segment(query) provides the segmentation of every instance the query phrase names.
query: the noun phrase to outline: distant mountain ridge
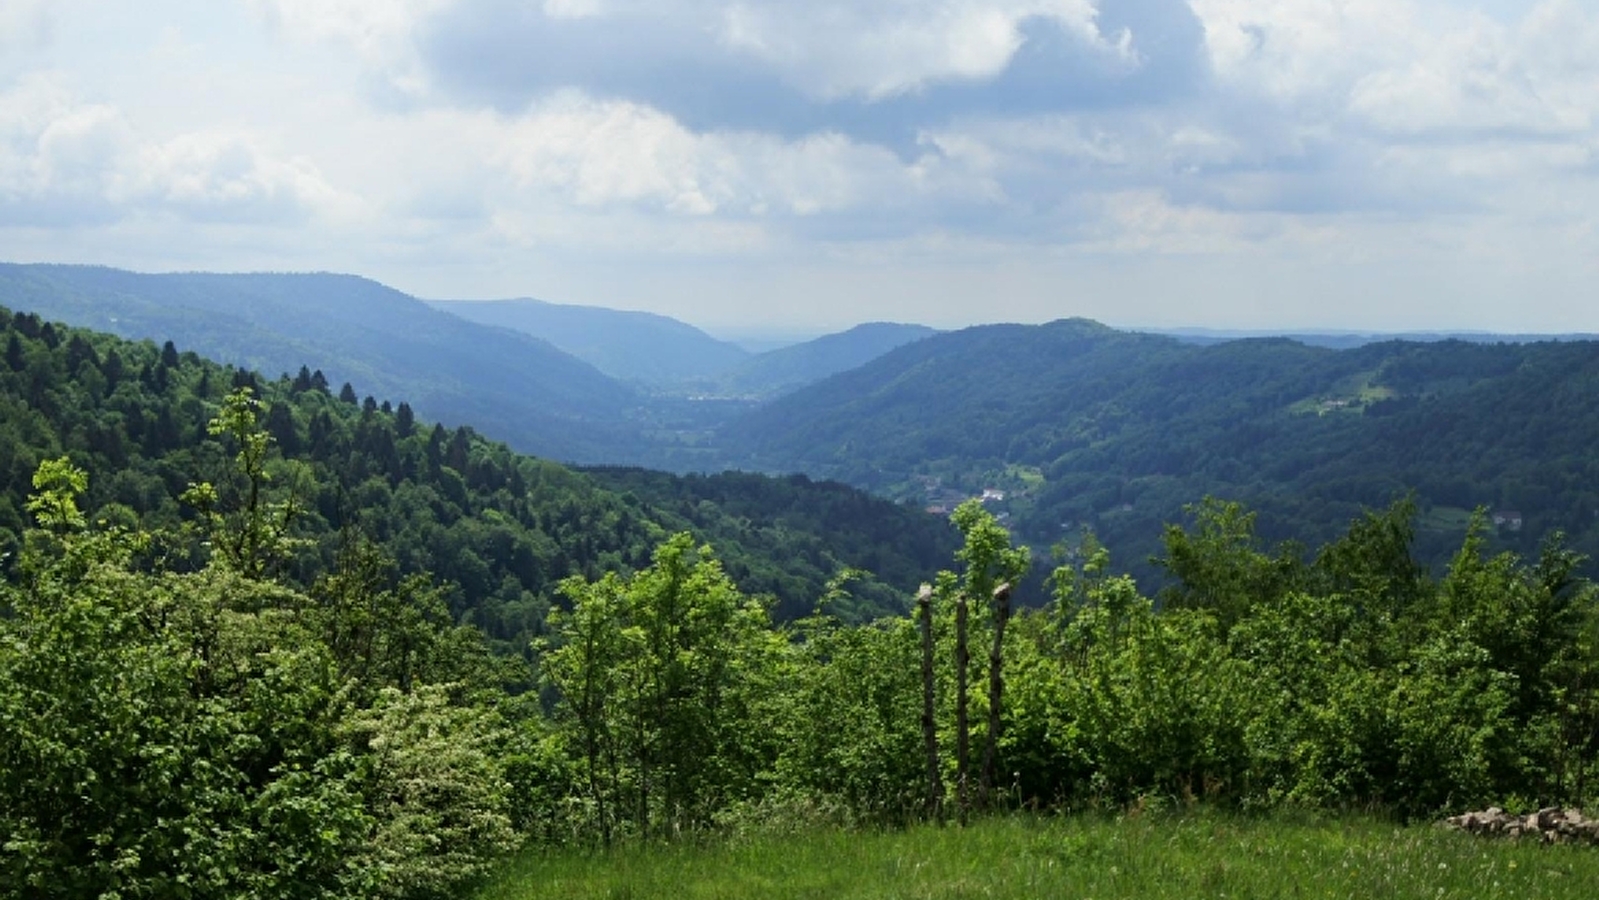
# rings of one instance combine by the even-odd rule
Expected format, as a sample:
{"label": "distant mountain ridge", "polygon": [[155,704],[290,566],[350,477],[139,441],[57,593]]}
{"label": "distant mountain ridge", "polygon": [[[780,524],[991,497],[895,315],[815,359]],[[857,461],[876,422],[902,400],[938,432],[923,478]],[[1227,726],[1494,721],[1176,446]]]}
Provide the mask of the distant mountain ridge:
{"label": "distant mountain ridge", "polygon": [[434,308],[483,324],[505,327],[543,339],[615,378],[668,393],[762,400],[780,395],[863,364],[899,346],[938,332],[923,325],[880,322],[863,323],[843,331],[754,354],[679,320],[651,313],[557,303],[528,299],[480,301],[428,300]]}
{"label": "distant mountain ridge", "polygon": [[872,322],[855,326],[847,330],[758,354],[720,376],[695,383],[695,387],[720,394],[764,398],[779,396],[865,364],[894,349],[937,333],[935,329],[923,325],[881,322]]}
{"label": "distant mountain ridge", "polygon": [[[469,423],[520,451],[581,464],[643,465],[680,471],[719,471],[728,461],[713,440],[723,422],[778,393],[815,381],[932,331],[921,326],[874,324],[757,356],[667,316],[530,301],[425,301],[359,276],[324,273],[283,274],[139,273],[103,267],[0,263],[0,305],[133,339],[171,342],[211,358],[268,373],[296,373],[301,366],[322,371],[335,388],[347,381],[359,395],[410,402],[418,414],[453,425]],[[721,377],[733,379],[734,387],[717,386]]]}
{"label": "distant mountain ridge", "polygon": [[434,308],[475,322],[513,329],[542,339],[617,379],[658,386],[721,373],[749,359],[751,354],[732,343],[720,340],[685,322],[653,313],[554,303],[527,298],[521,299],[478,301],[428,301]]}

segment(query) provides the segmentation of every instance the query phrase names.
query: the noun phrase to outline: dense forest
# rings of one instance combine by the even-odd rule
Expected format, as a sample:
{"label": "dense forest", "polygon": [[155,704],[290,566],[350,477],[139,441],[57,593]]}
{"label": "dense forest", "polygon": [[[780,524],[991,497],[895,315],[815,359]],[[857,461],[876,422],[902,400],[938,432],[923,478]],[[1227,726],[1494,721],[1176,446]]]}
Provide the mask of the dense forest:
{"label": "dense forest", "polygon": [[[663,536],[685,530],[714,545],[743,590],[772,596],[780,619],[806,614],[828,581],[847,568],[876,572],[856,590],[863,616],[903,607],[903,595],[936,568],[955,543],[953,532],[937,519],[835,484],[735,475],[679,478],[579,472],[514,453],[463,426],[452,429],[420,421],[407,403],[359,399],[351,386],[331,387],[318,370],[271,380],[164,346],[131,342],[0,310],[5,358],[0,380],[0,552],[13,551],[26,520],[22,505],[38,462],[65,454],[94,476],[84,500],[90,518],[175,534],[192,529],[196,513],[178,500],[191,481],[216,478],[229,459],[206,425],[228,392],[246,386],[263,405],[262,422],[275,447],[267,475],[295,507],[291,529],[300,543],[281,567],[296,583],[307,584],[334,564],[341,548],[356,537],[377,543],[403,574],[428,573],[447,588],[450,611],[510,646],[523,646],[539,629],[561,578],[640,567]],[[192,540],[167,552],[195,566],[203,555]]]}

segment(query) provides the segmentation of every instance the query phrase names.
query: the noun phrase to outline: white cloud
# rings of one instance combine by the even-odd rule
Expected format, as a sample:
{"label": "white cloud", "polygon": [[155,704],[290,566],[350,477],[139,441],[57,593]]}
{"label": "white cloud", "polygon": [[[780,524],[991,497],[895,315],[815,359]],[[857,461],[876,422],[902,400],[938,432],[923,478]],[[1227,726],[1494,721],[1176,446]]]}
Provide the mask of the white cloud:
{"label": "white cloud", "polygon": [[584,18],[599,15],[603,10],[602,0],[544,0],[542,8],[545,14],[551,18],[560,19],[569,19]]}
{"label": "white cloud", "polygon": [[323,180],[313,164],[304,158],[279,159],[263,152],[252,135],[230,132],[194,132],[142,149],[132,164],[132,174],[123,192],[129,200],[204,222],[234,222],[299,224],[320,213],[334,213],[349,202]]}
{"label": "white cloud", "polygon": [[727,44],[765,60],[806,90],[823,98],[857,94],[876,99],[919,89],[931,83],[982,80],[996,76],[1007,66],[1022,42],[1021,24],[1031,18],[1049,19],[1080,38],[1086,50],[1122,55],[1129,52],[1118,36],[1102,37],[1095,23],[1096,11],[1091,0],[853,0],[808,0],[804,2],[740,2],[729,5],[723,13],[721,36]]}
{"label": "white cloud", "polygon": [[[662,34],[703,38],[768,65],[786,81],[821,99],[855,96],[882,99],[942,83],[982,81],[1004,71],[1023,42],[1022,24],[1034,20],[1053,23],[1078,39],[1084,52],[1135,66],[1138,54],[1128,33],[1101,35],[1094,0],[707,0],[527,0],[549,20],[598,19],[626,23],[660,23]],[[412,97],[425,96],[430,87],[427,63],[419,57],[417,43],[426,39],[429,21],[443,13],[508,16],[514,9],[496,6],[493,0],[243,0],[258,14],[298,40],[346,42],[380,76]]]}
{"label": "white cloud", "polygon": [[108,194],[116,190],[117,164],[131,142],[130,130],[119,114],[107,105],[79,103],[60,77],[44,74],[30,75],[0,95],[0,208],[15,220],[98,221],[107,217]]}
{"label": "white cloud", "polygon": [[1421,42],[1408,60],[1374,72],[1357,81],[1351,93],[1350,108],[1385,130],[1397,133],[1420,133],[1442,130],[1505,130],[1548,135],[1579,132],[1592,127],[1594,111],[1599,107],[1599,17],[1584,13],[1568,2],[1543,4],[1522,26],[1513,29],[1483,17],[1469,17],[1425,42]]}
{"label": "white cloud", "polygon": [[244,0],[260,14],[296,38],[315,40],[340,39],[348,42],[363,52],[377,58],[388,56],[396,45],[408,39],[425,17],[449,6],[455,0]]}
{"label": "white cloud", "polygon": [[1188,0],[1204,27],[1207,50],[1215,73],[1229,89],[1300,100],[1325,92],[1341,92],[1364,74],[1411,57],[1415,41],[1433,33],[1439,22],[1418,19],[1415,0]]}
{"label": "white cloud", "polygon": [[262,151],[247,134],[199,131],[180,134],[161,142],[142,141],[124,115],[110,104],[84,102],[58,77],[35,73],[0,95],[0,206],[13,221],[76,218],[91,225],[142,212],[163,212],[198,221],[294,222],[348,203],[303,159],[282,160]]}
{"label": "white cloud", "polygon": [[1286,113],[1302,119],[1335,118],[1346,112],[1392,134],[1496,130],[1566,133],[1591,127],[1599,99],[1599,14],[1576,0],[1544,0],[1519,22],[1504,22],[1465,6],[1429,0],[1189,0],[1205,27],[1207,49],[1215,72],[1229,92],[1260,95],[1283,102]]}
{"label": "white cloud", "polygon": [[[438,109],[414,118],[392,120],[384,145],[400,148],[407,157],[395,165],[420,173],[425,195],[474,199],[454,206],[483,206],[491,212],[549,206],[553,202],[588,211],[636,208],[678,218],[811,216],[914,203],[919,197],[952,187],[943,174],[915,161],[907,164],[886,149],[856,142],[835,133],[819,133],[791,140],[753,132],[695,132],[659,110],[631,102],[599,99],[568,90],[544,100],[518,115]],[[480,181],[462,181],[459,170],[478,172]],[[420,156],[444,161],[432,165]],[[503,184],[483,184],[499,177]]]}

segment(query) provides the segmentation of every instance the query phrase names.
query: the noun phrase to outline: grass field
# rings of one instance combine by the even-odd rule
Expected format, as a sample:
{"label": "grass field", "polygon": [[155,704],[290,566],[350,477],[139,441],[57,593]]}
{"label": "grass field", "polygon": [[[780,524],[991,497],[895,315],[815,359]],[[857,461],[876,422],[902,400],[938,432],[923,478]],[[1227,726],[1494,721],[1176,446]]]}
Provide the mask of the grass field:
{"label": "grass field", "polygon": [[816,830],[797,835],[620,848],[610,851],[533,852],[515,861],[477,895],[478,900],[532,900],[536,898],[1040,898],[1430,898],[1504,896],[1522,900],[1599,897],[1599,848],[1488,841],[1426,825],[1399,827],[1373,819],[1252,818],[1206,813],[1130,817],[1010,818],[987,821],[966,829],[923,826],[888,833]]}

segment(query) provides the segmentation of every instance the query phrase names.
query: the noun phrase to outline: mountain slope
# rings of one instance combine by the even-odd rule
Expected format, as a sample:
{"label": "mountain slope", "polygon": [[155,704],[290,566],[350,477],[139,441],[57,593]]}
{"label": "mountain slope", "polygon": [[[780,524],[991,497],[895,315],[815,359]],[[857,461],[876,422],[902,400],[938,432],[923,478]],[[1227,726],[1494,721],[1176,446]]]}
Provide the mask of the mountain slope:
{"label": "mountain slope", "polygon": [[[844,568],[875,568],[884,573],[853,585],[856,615],[867,617],[896,608],[953,553],[957,538],[946,522],[836,484],[738,475],[683,479],[658,473],[584,474],[551,462],[518,455],[464,427],[452,431],[420,421],[409,406],[343,401],[309,379],[267,381],[253,373],[207,361],[190,352],[52,324],[0,310],[0,573],[17,562],[15,541],[26,523],[25,503],[38,462],[66,455],[89,472],[88,517],[178,533],[192,514],[176,499],[195,480],[213,481],[227,502],[233,449],[206,428],[225,394],[235,387],[250,386],[264,402],[261,421],[278,448],[268,490],[295,492],[300,510],[293,534],[304,541],[286,564],[287,573],[306,584],[335,565],[353,533],[364,533],[383,548],[405,574],[422,573],[453,584],[449,597],[454,614],[520,651],[539,630],[561,578],[644,567],[657,544],[669,533],[686,531],[711,544],[743,590],[771,595],[782,618],[808,613]],[[205,555],[196,537],[192,543],[161,550],[175,563]]]}
{"label": "mountain slope", "polygon": [[896,348],[937,333],[936,329],[914,324],[875,322],[856,326],[848,330],[759,354],[702,385],[704,389],[727,395],[767,398],[781,395],[867,363]]}
{"label": "mountain slope", "polygon": [[540,338],[615,378],[657,386],[720,373],[750,358],[746,351],[678,320],[650,313],[551,303],[532,299],[489,301],[431,301],[431,306],[474,322],[508,328]]}
{"label": "mountain slope", "polygon": [[1312,545],[1326,541],[1360,511],[1414,490],[1423,509],[1419,551],[1432,563],[1457,546],[1471,508],[1485,506],[1501,513],[1500,545],[1530,552],[1544,535],[1562,529],[1588,554],[1599,550],[1599,462],[1589,449],[1599,440],[1599,342],[1493,344],[1388,341],[1346,350],[1311,347],[1284,339],[1255,339],[1199,346],[1168,337],[1120,332],[1077,319],[1038,326],[986,326],[932,337],[783,398],[736,420],[723,430],[730,454],[752,469],[810,473],[933,504],[994,488],[1023,539],[1045,546],[1090,526],[1125,564],[1148,575],[1144,559],[1157,551],[1163,523],[1182,519],[1184,506],[1208,494],[1242,500],[1259,509],[1262,534]]}
{"label": "mountain slope", "polygon": [[639,440],[627,418],[637,399],[632,391],[544,341],[454,317],[381,284],[353,276],[325,274],[141,274],[97,267],[0,264],[0,304],[135,339],[170,340],[204,355],[268,373],[295,372],[301,365],[322,370],[332,383],[351,382],[360,394],[408,399],[420,414],[452,424],[482,423],[488,432],[522,450],[559,459],[618,462],[637,458]]}
{"label": "mountain slope", "polygon": [[824,473],[839,467],[857,481],[869,469],[882,469],[892,476],[910,473],[924,461],[953,455],[972,460],[1000,460],[1015,436],[1000,432],[1021,422],[1045,423],[1114,389],[1110,382],[1124,366],[1144,364],[1184,350],[1174,339],[1118,332],[1095,323],[1073,320],[1042,326],[1003,325],[981,326],[931,337],[894,350],[874,360],[786,396],[737,420],[727,430],[727,442],[761,467],[796,467]]}

